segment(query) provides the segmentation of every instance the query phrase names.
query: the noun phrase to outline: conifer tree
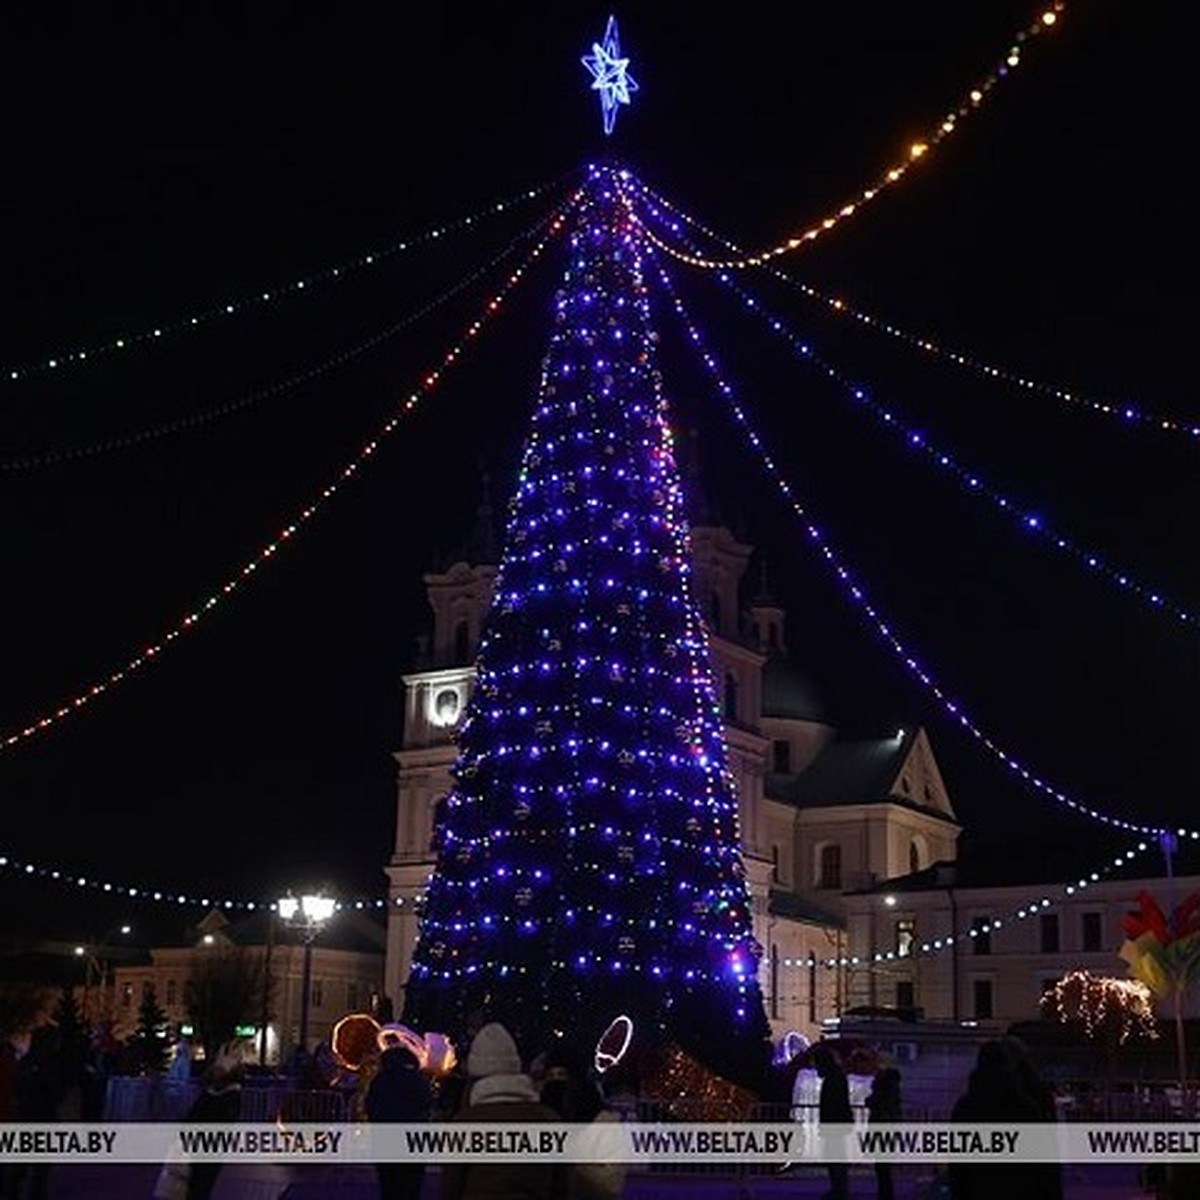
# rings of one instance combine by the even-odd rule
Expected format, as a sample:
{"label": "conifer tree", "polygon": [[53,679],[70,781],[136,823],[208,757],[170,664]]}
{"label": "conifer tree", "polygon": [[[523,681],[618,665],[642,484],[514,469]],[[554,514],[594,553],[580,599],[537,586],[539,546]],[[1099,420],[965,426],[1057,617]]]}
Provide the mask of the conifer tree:
{"label": "conifer tree", "polygon": [[138,1011],[138,1024],[131,1040],[133,1055],[139,1073],[152,1074],[164,1071],[168,1060],[167,1032],[168,1023],[166,1014],[158,1003],[153,985],[148,985],[143,992]]}
{"label": "conifer tree", "polygon": [[613,169],[592,167],[569,239],[569,259],[506,532],[505,547],[478,656],[475,688],[461,727],[453,788],[442,801],[435,827],[436,866],[426,897],[403,1016],[417,1028],[459,1036],[481,1017],[508,1024],[528,1056],[564,1034],[586,1048],[617,1014],[630,1014],[643,1040],[675,1043],[727,1079],[757,1083],[765,1069],[769,1033],[757,980],[758,957],[739,842],[736,802],[700,611],[691,590],[689,538],[644,276],[647,249],[624,211]]}

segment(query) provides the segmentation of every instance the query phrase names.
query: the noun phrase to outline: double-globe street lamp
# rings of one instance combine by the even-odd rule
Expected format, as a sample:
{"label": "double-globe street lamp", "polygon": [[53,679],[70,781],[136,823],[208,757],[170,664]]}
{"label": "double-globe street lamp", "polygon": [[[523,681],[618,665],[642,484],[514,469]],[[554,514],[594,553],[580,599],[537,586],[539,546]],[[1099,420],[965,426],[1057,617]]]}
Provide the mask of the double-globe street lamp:
{"label": "double-globe street lamp", "polygon": [[305,894],[297,897],[289,893],[277,901],[277,911],[282,920],[288,924],[301,930],[304,948],[301,990],[301,1008],[299,1042],[301,1049],[307,1053],[308,1028],[310,1007],[313,942],[323,926],[332,916],[337,906],[335,899],[317,893]]}

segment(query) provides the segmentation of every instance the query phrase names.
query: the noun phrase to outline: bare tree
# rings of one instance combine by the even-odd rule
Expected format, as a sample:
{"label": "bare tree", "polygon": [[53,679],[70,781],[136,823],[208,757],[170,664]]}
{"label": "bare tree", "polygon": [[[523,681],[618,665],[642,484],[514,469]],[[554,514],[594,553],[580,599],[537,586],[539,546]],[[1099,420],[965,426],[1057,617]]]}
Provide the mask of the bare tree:
{"label": "bare tree", "polygon": [[192,967],[185,987],[185,1004],[197,1038],[204,1050],[206,1061],[213,1061],[221,1045],[235,1036],[238,1026],[254,1024],[263,1008],[264,986],[269,997],[272,982],[265,977],[264,955],[261,951],[235,946],[216,949],[198,956]]}

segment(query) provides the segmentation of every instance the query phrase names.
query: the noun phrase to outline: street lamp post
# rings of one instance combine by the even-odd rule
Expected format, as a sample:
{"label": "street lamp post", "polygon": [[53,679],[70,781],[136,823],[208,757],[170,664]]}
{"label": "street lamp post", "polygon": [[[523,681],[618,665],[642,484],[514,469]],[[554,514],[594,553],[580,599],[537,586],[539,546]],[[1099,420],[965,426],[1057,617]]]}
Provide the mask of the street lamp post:
{"label": "street lamp post", "polygon": [[299,926],[303,937],[304,951],[301,990],[301,1009],[299,1039],[300,1047],[307,1053],[307,1045],[311,990],[311,979],[313,943],[320,930],[333,914],[336,908],[336,900],[319,894],[304,894],[298,898],[290,893],[277,902],[277,910],[281,918],[289,924]]}
{"label": "street lamp post", "polygon": [[90,1021],[90,997],[93,974],[95,970],[97,986],[101,994],[100,1015],[104,1015],[103,994],[107,979],[107,966],[99,957],[106,948],[110,948],[110,939],[117,933],[127,937],[132,931],[131,926],[126,924],[111,927],[98,942],[75,946],[73,954],[84,960],[84,989],[82,1007],[82,1016],[85,1021]]}

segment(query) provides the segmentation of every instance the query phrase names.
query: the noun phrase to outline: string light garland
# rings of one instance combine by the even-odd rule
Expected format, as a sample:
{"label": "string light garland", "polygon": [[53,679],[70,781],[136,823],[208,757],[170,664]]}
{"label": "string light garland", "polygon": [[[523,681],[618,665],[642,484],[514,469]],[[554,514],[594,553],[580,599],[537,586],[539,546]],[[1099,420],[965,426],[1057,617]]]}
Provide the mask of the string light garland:
{"label": "string light garland", "polygon": [[[277,909],[279,901],[235,898],[179,891],[172,888],[141,883],[119,883],[82,872],[22,859],[0,852],[0,871],[6,871],[26,880],[50,882],[79,890],[145,903],[250,912]],[[389,907],[387,899],[380,897],[360,897],[335,901],[335,910],[383,910]]]}
{"label": "string light garland", "polygon": [[761,251],[732,258],[714,259],[677,250],[651,232],[647,235],[664,252],[689,265],[705,269],[741,269],[758,266],[808,245],[842,225],[880,195],[897,184],[915,167],[929,160],[935,151],[960,125],[971,114],[980,108],[996,86],[1019,65],[1024,47],[1032,39],[1055,28],[1065,8],[1065,3],[1054,3],[1042,11],[1038,17],[1014,36],[1003,58],[981,78],[926,136],[910,142],[906,155],[886,168],[876,181],[856,196],[830,211],[825,217],[774,246]]}
{"label": "string light garland", "polygon": [[872,946],[861,954],[826,957],[786,957],[779,960],[782,966],[790,968],[821,966],[826,969],[854,967],[869,967],[886,963],[900,962],[917,955],[935,955],[963,943],[987,936],[1044,912],[1051,911],[1069,899],[1132,863],[1136,857],[1153,848],[1143,840],[1093,870],[1082,875],[1072,882],[1040,887],[1005,917],[988,919],[956,931],[914,942],[906,954],[893,946],[885,951]]}
{"label": "string light garland", "polygon": [[799,360],[818,369],[856,405],[871,414],[883,428],[899,438],[905,448],[924,457],[931,465],[955,478],[966,495],[987,499],[1023,533],[1038,539],[1074,561],[1095,576],[1108,580],[1119,592],[1132,597],[1152,611],[1170,616],[1175,622],[1200,627],[1200,616],[1160,590],[1140,581],[1131,571],[1111,564],[1099,552],[1081,546],[1053,526],[1043,516],[1027,509],[989,483],[977,469],[966,467],[917,428],[908,424],[896,411],[874,400],[868,390],[845,377],[842,372],[821,358],[805,340],[765,306],[736,283],[728,272],[718,272],[715,277],[776,335],[786,342]]}
{"label": "string light garland", "polygon": [[524,242],[536,236],[538,230],[545,227],[547,218],[543,217],[535,225],[515,238],[486,264],[470,272],[453,285],[401,319],[354,346],[342,350],[333,356],[286,379],[256,390],[241,398],[195,412],[181,418],[90,443],[0,461],[0,471],[14,473],[53,466],[132,448],[160,438],[200,428],[216,420],[242,412],[261,402],[283,394],[300,385],[321,377],[381,345],[399,333],[415,324],[478,280],[489,275]]}
{"label": "string light garland", "polygon": [[538,197],[560,185],[567,175],[498,201],[470,215],[454,219],[378,249],[364,252],[338,265],[325,268],[274,287],[228,300],[188,316],[157,324],[142,330],[120,335],[87,347],[61,351],[27,363],[0,368],[0,383],[14,383],[39,375],[89,363],[115,353],[160,341],[165,337],[195,330],[236,315],[240,315],[296,295],[307,294],[314,287],[342,280],[397,255],[453,233],[471,229],[479,223]]}
{"label": "string light garland", "polygon": [[[1105,825],[1139,834],[1157,835],[1165,831],[1164,827],[1147,825],[1111,815],[1071,797],[1038,774],[992,739],[937,682],[881,615],[854,574],[817,527],[763,443],[711,353],[705,349],[699,331],[689,317],[660,262],[659,277],[697,353],[749,445],[797,518],[814,546],[848,598],[907,669],[939,703],[946,714],[981,744],[988,752],[1024,782],[1062,806]],[[1181,836],[1200,836],[1200,832],[1181,831]]]}
{"label": "string light garland", "polygon": [[193,629],[219,605],[237,591],[293,539],[362,468],[406,415],[413,411],[424,396],[432,391],[500,308],[520,280],[564,226],[568,211],[578,202],[578,193],[550,220],[546,231],[522,263],[512,272],[485,305],[482,312],[441,357],[438,365],[428,370],[392,417],[366,442],[309,504],[202,602],[159,639],[147,645],[119,667],[28,724],[0,736],[0,752],[8,750],[60,723],[159,657],[178,638]]}
{"label": "string light garland", "polygon": [[[1200,424],[1194,419],[1179,418],[1151,411],[1127,401],[1106,401],[1087,396],[1059,385],[1031,378],[1014,369],[985,362],[973,354],[941,345],[927,335],[914,333],[860,309],[840,297],[831,297],[774,265],[763,265],[761,269],[840,317],[853,319],[872,331],[887,335],[906,346],[958,367],[968,369],[983,377],[1033,393],[1050,397],[1071,406],[1116,420],[1126,429],[1141,427],[1194,440],[1200,439]],[[639,179],[631,181],[650,205],[652,211],[676,235],[683,233],[679,225],[669,221],[663,214],[669,212],[734,254],[741,255],[743,251],[735,242],[719,234]]]}

